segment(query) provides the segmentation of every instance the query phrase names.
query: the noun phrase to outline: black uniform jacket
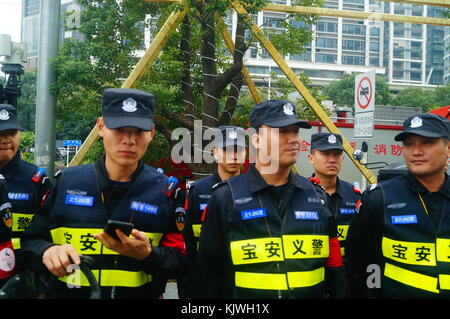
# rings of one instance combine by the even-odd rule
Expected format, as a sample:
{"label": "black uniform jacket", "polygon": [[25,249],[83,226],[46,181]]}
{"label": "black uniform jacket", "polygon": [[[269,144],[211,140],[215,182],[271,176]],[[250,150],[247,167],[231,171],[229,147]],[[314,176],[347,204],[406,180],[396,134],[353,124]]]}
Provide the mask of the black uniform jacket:
{"label": "black uniform jacket", "polygon": [[[229,212],[234,210],[233,205],[233,197],[228,185],[223,185],[215,189],[208,204],[206,219],[203,225],[200,241],[200,245],[195,268],[193,283],[193,298],[234,298],[234,271],[229,249],[229,243],[227,239],[229,232],[227,220]],[[290,199],[283,198],[282,194],[286,193],[286,188],[281,191],[272,185],[268,185],[257,170],[253,164],[247,173],[251,192],[260,194],[270,199],[278,202],[273,202],[275,207],[279,207],[282,201],[290,201]],[[343,274],[342,259],[338,246],[337,253],[341,259],[341,265],[336,267],[325,268],[325,277],[329,286],[329,292],[332,297],[347,297],[347,287]],[[337,240],[337,234],[334,219],[327,209],[329,222],[328,236]],[[288,184],[280,187],[301,187],[291,173]],[[281,298],[289,298],[288,292]],[[279,196],[273,196],[278,193]]]}
{"label": "black uniform jacket", "polygon": [[[359,275],[360,284],[366,287],[366,281],[371,272],[368,272],[367,267],[372,264],[379,265],[383,265],[382,243],[384,220],[384,198],[382,189],[374,185],[372,190],[366,190],[362,196],[362,204],[357,215],[356,214],[352,220],[348,233],[346,247],[346,255],[352,265]],[[407,187],[413,192],[421,195],[429,212],[429,216],[436,228],[438,227],[445,200],[450,199],[450,178],[446,174],[444,184],[438,192],[429,192],[412,174],[408,173],[405,177]],[[370,297],[380,297],[381,290],[373,288],[368,292]]]}

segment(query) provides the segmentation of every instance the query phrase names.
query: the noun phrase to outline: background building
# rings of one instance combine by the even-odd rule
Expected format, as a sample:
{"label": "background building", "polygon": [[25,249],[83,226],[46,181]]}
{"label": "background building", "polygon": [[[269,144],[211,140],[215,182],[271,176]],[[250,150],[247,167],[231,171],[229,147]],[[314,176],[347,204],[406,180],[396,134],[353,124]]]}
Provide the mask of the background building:
{"label": "background building", "polygon": [[[28,63],[25,67],[28,69],[36,68],[37,64],[39,42],[40,16],[40,0],[23,0],[22,11],[22,29],[21,42],[25,42],[27,44],[28,58]],[[61,25],[60,40],[61,42],[69,38],[82,38],[80,33],[75,30],[67,30],[66,25],[74,24],[80,21],[75,17],[79,17],[80,7],[76,2],[76,0],[61,0]],[[69,13],[73,13],[69,17]]]}
{"label": "background building", "polygon": [[[289,55],[284,58],[295,72],[303,71],[309,76],[315,85],[323,86],[342,77],[345,73],[364,72],[375,69],[377,75],[382,75],[394,91],[407,87],[414,86],[429,88],[444,84],[450,80],[450,52],[444,48],[450,46],[450,36],[447,27],[420,24],[399,23],[328,17],[321,17],[320,21],[312,28],[314,39],[307,47],[306,52],[300,55]],[[334,9],[396,14],[427,17],[442,17],[443,8],[427,6],[367,0],[326,0],[324,7]],[[268,85],[270,72],[281,73],[266,51],[258,43],[246,53],[246,65],[253,76],[260,79],[259,84]],[[281,23],[287,15],[283,13],[261,11],[254,17],[258,24],[264,28],[281,29]],[[291,0],[272,0],[273,3],[290,5]],[[230,19],[234,30],[236,16]],[[446,58],[446,64],[444,67],[444,54]]]}

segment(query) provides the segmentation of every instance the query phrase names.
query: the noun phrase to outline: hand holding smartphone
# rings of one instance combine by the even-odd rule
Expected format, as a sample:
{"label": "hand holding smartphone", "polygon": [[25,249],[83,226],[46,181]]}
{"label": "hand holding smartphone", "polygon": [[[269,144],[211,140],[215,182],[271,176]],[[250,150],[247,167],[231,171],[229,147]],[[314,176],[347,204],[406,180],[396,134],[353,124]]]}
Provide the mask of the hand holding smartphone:
{"label": "hand holding smartphone", "polygon": [[130,235],[133,228],[134,228],[134,224],[132,223],[114,220],[108,220],[108,221],[104,229],[105,232],[112,237],[117,240],[120,240],[117,235],[115,231],[116,229],[120,229],[126,236]]}

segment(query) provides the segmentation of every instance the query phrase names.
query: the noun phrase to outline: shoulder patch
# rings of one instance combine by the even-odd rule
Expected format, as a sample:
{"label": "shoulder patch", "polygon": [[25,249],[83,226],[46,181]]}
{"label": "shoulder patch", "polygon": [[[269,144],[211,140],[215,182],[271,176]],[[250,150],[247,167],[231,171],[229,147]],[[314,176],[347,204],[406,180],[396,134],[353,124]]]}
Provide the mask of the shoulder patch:
{"label": "shoulder patch", "polygon": [[309,179],[312,183],[316,185],[320,185],[320,179],[316,177],[310,177]]}

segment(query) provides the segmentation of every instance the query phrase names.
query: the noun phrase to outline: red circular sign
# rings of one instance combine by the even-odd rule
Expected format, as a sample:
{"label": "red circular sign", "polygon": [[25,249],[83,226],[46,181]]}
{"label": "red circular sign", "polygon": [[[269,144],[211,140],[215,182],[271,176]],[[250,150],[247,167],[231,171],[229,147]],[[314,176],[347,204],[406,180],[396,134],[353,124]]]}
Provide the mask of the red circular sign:
{"label": "red circular sign", "polygon": [[372,99],[372,92],[373,94],[372,84],[369,78],[367,77],[363,77],[360,81],[357,88],[357,102],[360,108],[365,110],[370,103]]}

